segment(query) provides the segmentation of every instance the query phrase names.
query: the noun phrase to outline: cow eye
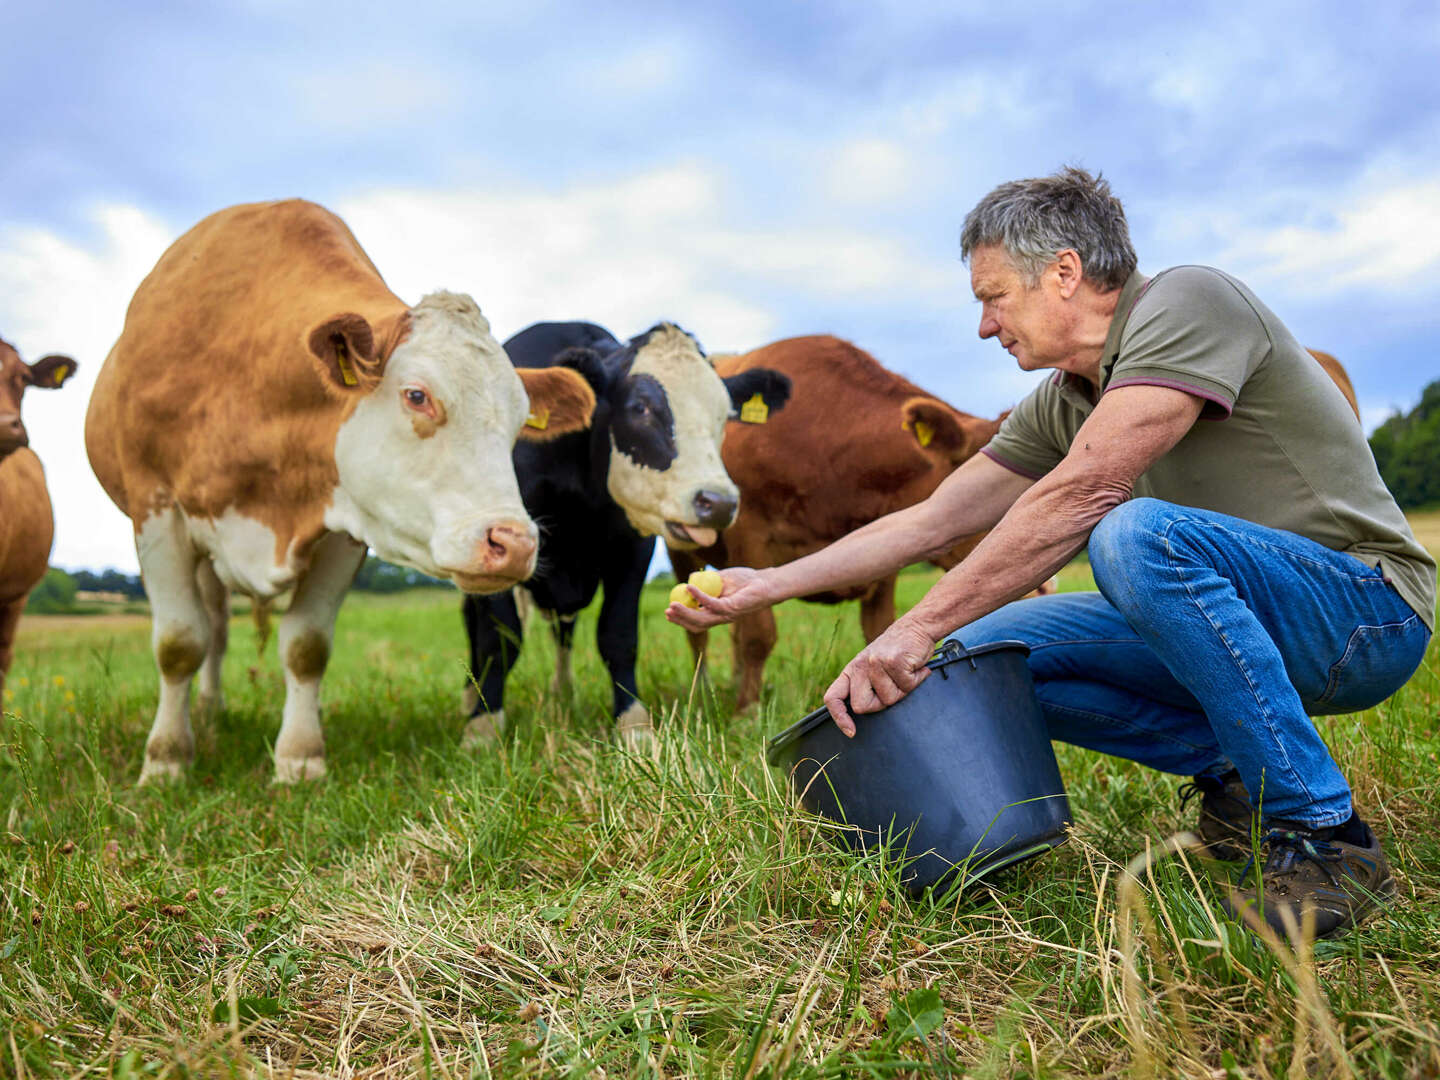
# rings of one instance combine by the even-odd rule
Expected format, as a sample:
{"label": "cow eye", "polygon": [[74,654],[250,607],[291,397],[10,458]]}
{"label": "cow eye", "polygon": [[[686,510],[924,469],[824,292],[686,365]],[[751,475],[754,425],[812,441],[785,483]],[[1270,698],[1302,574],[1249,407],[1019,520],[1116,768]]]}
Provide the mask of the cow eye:
{"label": "cow eye", "polygon": [[424,410],[429,401],[429,395],[423,390],[415,388],[408,388],[403,391],[406,402],[413,408],[420,410]]}

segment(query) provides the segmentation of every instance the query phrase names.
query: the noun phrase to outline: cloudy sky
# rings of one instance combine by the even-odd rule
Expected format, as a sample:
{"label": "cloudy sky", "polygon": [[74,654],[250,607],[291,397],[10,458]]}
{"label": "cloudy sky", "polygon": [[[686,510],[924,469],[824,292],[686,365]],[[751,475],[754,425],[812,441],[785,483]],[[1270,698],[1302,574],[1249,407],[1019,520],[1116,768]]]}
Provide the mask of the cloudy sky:
{"label": "cloudy sky", "polygon": [[25,419],[48,470],[57,516],[56,565],[135,568],[129,525],[94,484],[81,445],[85,400],[137,284],[173,238],[209,212],[232,203],[302,195],[343,215],[395,290],[411,302],[436,286],[472,292],[502,338],[539,318],[589,318],[625,337],[666,316],[692,329],[710,350],[744,350],[787,335],[825,331],[847,337],[961,409],[993,416],[1033,384],[993,342],[982,342],[956,238],[963,213],[994,184],[1073,163],[1104,172],[1126,203],[1143,270],[1189,261],[1221,266],[1243,277],[1306,343],[1335,353],[1350,367],[1369,429],[1440,374],[1440,6],[1427,3],[1162,4],[845,2],[696,5],[549,2],[430,3],[150,0],[131,3],[0,3],[0,99],[6,102],[0,170],[0,333],[28,358],[68,351],[83,367],[65,391],[28,395]]}

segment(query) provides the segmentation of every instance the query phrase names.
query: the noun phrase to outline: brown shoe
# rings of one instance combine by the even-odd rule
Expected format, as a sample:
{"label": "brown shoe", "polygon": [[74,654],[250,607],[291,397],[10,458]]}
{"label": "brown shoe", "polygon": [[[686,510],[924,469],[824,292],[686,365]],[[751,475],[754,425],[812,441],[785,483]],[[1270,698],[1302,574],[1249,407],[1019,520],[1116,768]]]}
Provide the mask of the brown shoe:
{"label": "brown shoe", "polygon": [[1273,822],[1262,842],[1265,862],[1255,875],[1253,859],[1241,874],[1242,885],[1248,876],[1258,876],[1258,888],[1235,888],[1223,904],[1232,916],[1260,904],[1264,919],[1283,939],[1288,933],[1284,912],[1288,911],[1295,927],[1303,927],[1306,909],[1313,910],[1315,937],[1325,937],[1358,925],[1362,920],[1394,899],[1398,890],[1379,841],[1369,826],[1356,819],[1343,828],[1355,843],[1336,838],[1337,829],[1310,830],[1289,823]]}
{"label": "brown shoe", "polygon": [[1252,850],[1252,830],[1253,812],[1248,793],[1236,769],[1220,777],[1197,776],[1179,788],[1182,812],[1197,795],[1200,800],[1199,815],[1196,830],[1204,844],[1203,853],[1218,860],[1237,861],[1248,857]]}

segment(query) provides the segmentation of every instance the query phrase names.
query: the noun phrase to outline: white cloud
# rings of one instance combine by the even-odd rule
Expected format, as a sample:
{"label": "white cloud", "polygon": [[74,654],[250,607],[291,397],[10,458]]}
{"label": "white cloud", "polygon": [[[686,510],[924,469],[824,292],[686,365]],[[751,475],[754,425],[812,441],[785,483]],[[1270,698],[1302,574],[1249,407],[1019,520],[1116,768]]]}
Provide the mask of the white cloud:
{"label": "white cloud", "polygon": [[1257,230],[1237,239],[1225,257],[1254,267],[1257,272],[1273,279],[1287,279],[1309,292],[1331,293],[1358,286],[1406,292],[1420,290],[1433,291],[1433,281],[1426,273],[1440,265],[1440,177],[1383,187],[1371,187],[1350,197],[1329,226],[1286,226],[1270,230]]}
{"label": "white cloud", "polygon": [[826,178],[826,190],[834,202],[870,205],[903,196],[910,186],[914,172],[914,166],[906,152],[900,145],[890,140],[872,138],[851,141],[841,146],[831,157]]}

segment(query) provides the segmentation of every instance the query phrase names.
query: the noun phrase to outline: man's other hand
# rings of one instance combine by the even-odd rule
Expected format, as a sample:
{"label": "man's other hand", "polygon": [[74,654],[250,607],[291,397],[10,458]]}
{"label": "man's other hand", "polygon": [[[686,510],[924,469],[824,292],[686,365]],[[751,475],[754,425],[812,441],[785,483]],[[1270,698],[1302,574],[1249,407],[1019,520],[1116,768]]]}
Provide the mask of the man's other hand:
{"label": "man's other hand", "polygon": [[935,642],[903,619],[893,624],[852,660],[826,691],[823,701],[835,723],[847,737],[853,737],[856,730],[852,713],[876,712],[900,700],[928,677],[931,671],[926,665],[933,654]]}

